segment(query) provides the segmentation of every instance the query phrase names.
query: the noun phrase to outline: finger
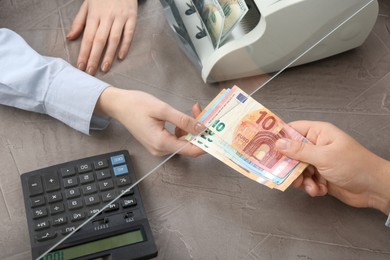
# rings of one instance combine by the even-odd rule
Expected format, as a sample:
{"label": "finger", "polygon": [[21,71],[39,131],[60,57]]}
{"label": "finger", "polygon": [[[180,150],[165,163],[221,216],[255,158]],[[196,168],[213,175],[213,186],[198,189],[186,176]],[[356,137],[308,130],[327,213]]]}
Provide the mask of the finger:
{"label": "finger", "polygon": [[88,61],[92,47],[95,36],[96,33],[98,28],[99,22],[99,20],[94,18],[88,18],[87,21],[83,37],[81,44],[80,51],[77,63],[77,67],[81,70],[85,71],[86,70]]}
{"label": "finger", "polygon": [[178,153],[185,156],[194,157],[194,158],[199,156],[205,154],[206,152],[200,148],[194,145],[190,144],[188,145],[187,145]]}
{"label": "finger", "polygon": [[116,19],[113,24],[110,31],[106,49],[104,57],[102,62],[101,69],[103,72],[107,72],[111,67],[112,64],[121,39],[124,23],[120,21],[117,21],[120,19]]}
{"label": "finger", "polygon": [[319,153],[321,152],[321,147],[316,146],[310,143],[293,140],[283,138],[278,140],[275,144],[277,149],[283,154],[290,158],[308,163],[317,166],[322,162],[322,157]]}
{"label": "finger", "polygon": [[[194,118],[197,118],[202,111],[201,106],[197,103],[193,105],[192,109],[192,113]],[[184,136],[188,134],[188,132],[184,131],[178,127],[176,127],[175,130],[175,136],[179,138]]]}
{"label": "finger", "polygon": [[96,73],[102,54],[103,51],[108,39],[112,24],[112,20],[106,20],[108,21],[101,22],[94,38],[92,47],[88,61],[87,70],[86,72],[91,75],[93,75]]}
{"label": "finger", "polygon": [[136,21],[136,16],[129,18],[125,24],[124,28],[123,29],[123,35],[122,42],[121,42],[118,54],[118,58],[122,60],[126,57],[132,41],[135,29]]}
{"label": "finger", "polygon": [[205,126],[199,122],[195,119],[169,106],[168,105],[164,111],[161,111],[161,120],[167,121],[173,124],[186,132],[193,134],[198,134],[205,130]]}
{"label": "finger", "polygon": [[288,123],[289,127],[290,126],[301,134],[301,135],[306,136],[311,128],[312,128],[313,122],[301,120],[302,121],[296,121]]}
{"label": "finger", "polygon": [[321,183],[319,184],[318,185],[319,190],[318,188],[318,195],[316,196],[323,196],[327,195],[328,191],[328,190],[327,186]]}
{"label": "finger", "polygon": [[313,179],[309,178],[304,178],[303,184],[303,188],[307,194],[311,196],[312,197],[320,196],[319,193],[319,189],[317,185],[314,181]]}
{"label": "finger", "polygon": [[84,1],[79,10],[72,23],[71,29],[69,33],[67,34],[66,38],[69,40],[73,40],[80,36],[80,35],[83,30],[86,23],[87,16],[88,10],[87,5],[87,1]]}
{"label": "finger", "polygon": [[202,109],[199,103],[197,103],[193,105],[192,109],[192,113],[194,117],[195,118],[196,118],[201,114],[202,110]]}
{"label": "finger", "polygon": [[182,152],[186,147],[191,145],[188,141],[179,139],[177,138],[164,128],[163,131],[160,136],[156,136],[155,141],[151,142],[150,149],[149,149],[152,154],[160,156],[169,154],[177,152],[178,153]]}
{"label": "finger", "polygon": [[296,177],[298,178],[296,179],[292,182],[292,186],[295,188],[300,188],[302,186],[304,178],[301,174],[300,176]]}

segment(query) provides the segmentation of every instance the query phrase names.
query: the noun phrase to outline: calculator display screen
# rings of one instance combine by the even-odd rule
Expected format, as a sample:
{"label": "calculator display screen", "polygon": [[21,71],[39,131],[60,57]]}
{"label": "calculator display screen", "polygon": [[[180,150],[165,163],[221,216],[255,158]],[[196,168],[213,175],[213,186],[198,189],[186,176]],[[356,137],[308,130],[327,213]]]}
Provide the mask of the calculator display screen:
{"label": "calculator display screen", "polygon": [[43,260],[49,260],[53,259],[58,260],[66,260],[84,256],[116,248],[141,242],[145,240],[141,231],[141,230],[134,231],[111,237],[103,239],[64,249],[52,252],[43,257]]}

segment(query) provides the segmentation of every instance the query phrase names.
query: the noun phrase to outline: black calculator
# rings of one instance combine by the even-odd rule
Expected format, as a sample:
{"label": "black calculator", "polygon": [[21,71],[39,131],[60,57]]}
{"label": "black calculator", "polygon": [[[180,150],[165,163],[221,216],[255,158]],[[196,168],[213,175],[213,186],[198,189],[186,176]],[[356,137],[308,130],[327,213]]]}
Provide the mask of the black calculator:
{"label": "black calculator", "polygon": [[94,215],[120,194],[124,193],[121,197],[83,226],[49,253],[41,259],[52,259],[61,260],[73,259],[86,260],[109,257],[109,259],[149,259],[157,256],[157,249],[143,205],[138,186],[128,190],[135,179],[134,171],[128,151],[123,150],[72,161],[25,173],[21,175],[21,179],[33,258],[37,259],[60,240],[73,231],[86,220]]}

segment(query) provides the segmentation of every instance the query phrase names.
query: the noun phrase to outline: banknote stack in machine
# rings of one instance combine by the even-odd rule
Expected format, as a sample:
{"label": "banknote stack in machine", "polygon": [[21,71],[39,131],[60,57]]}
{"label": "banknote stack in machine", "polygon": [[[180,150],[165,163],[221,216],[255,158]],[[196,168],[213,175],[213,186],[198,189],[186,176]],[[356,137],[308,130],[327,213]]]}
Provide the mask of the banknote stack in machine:
{"label": "banknote stack in machine", "polygon": [[274,188],[284,191],[302,172],[307,166],[307,164],[291,159],[278,152],[275,148],[275,142],[281,138],[288,138],[304,142],[307,141],[304,137],[284,122],[277,116],[235,85],[232,89],[223,89],[207,107],[202,112],[197,119],[209,128],[197,136],[187,136],[191,143],[199,147],[237,171],[249,178],[270,188]]}
{"label": "banknote stack in machine", "polygon": [[191,0],[193,5],[194,5],[195,9],[202,21],[207,33],[211,40],[215,49],[219,47],[220,43],[224,42],[231,32],[235,27],[242,19],[249,10],[245,1],[246,0]]}

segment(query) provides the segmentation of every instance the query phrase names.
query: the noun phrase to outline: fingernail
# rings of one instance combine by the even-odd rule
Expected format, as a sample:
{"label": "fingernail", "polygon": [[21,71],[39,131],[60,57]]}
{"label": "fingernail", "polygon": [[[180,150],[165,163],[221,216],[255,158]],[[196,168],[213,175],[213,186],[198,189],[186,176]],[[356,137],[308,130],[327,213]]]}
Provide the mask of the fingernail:
{"label": "fingernail", "polygon": [[84,71],[85,69],[85,64],[81,62],[78,64],[78,69],[79,69]]}
{"label": "fingernail", "polygon": [[199,133],[203,132],[206,128],[204,125],[198,122],[195,126],[195,130],[198,134]]}
{"label": "fingernail", "polygon": [[122,60],[125,58],[125,52],[120,52],[118,56],[119,59]]}
{"label": "fingernail", "polygon": [[94,73],[94,68],[92,67],[88,67],[87,69],[87,73],[91,75]]}
{"label": "fingernail", "polygon": [[309,185],[305,185],[307,186],[304,186],[305,191],[309,194],[311,194],[312,190],[312,187]]}
{"label": "fingernail", "polygon": [[107,62],[105,62],[102,67],[101,69],[103,72],[107,72],[109,69],[109,63]]}
{"label": "fingernail", "polygon": [[66,36],[67,39],[69,39],[71,34],[70,35],[70,31]]}
{"label": "fingernail", "polygon": [[287,150],[289,145],[289,141],[288,141],[284,139],[279,139],[278,141],[277,139],[276,146],[279,150]]}

